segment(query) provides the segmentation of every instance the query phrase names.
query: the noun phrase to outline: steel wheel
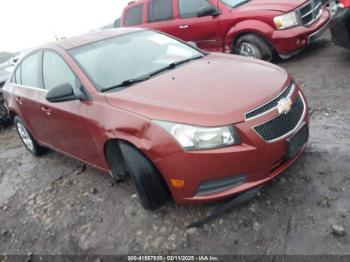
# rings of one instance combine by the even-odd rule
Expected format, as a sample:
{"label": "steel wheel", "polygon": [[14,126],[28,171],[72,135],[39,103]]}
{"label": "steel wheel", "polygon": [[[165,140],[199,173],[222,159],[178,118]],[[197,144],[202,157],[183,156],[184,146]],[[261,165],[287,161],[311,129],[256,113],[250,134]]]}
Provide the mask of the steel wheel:
{"label": "steel wheel", "polygon": [[256,51],[255,52],[255,47],[251,44],[247,42],[242,42],[239,48],[239,55],[247,57],[256,58],[257,58]]}
{"label": "steel wheel", "polygon": [[34,144],[32,139],[30,135],[27,130],[22,123],[18,122],[17,122],[16,126],[21,139],[27,148],[31,151],[35,150],[34,149]]}
{"label": "steel wheel", "polygon": [[273,55],[273,51],[272,46],[271,46],[261,37],[257,35],[253,34],[248,34],[241,36],[235,43],[234,41],[233,52],[236,54],[246,57],[265,60],[269,61],[272,59]]}

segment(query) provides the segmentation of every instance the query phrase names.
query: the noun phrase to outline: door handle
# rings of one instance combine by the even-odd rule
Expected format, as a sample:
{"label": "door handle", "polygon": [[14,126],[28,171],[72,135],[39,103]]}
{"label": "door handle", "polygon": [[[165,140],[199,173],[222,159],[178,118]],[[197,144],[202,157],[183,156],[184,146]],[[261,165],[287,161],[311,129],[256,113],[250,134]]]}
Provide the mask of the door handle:
{"label": "door handle", "polygon": [[19,97],[16,97],[16,102],[17,100],[18,104],[22,105],[23,103],[23,99]]}
{"label": "door handle", "polygon": [[179,29],[186,29],[190,26],[188,25],[181,25],[180,24]]}
{"label": "door handle", "polygon": [[47,107],[43,107],[45,106],[41,107],[41,110],[48,116],[52,115],[51,114],[51,109]]}

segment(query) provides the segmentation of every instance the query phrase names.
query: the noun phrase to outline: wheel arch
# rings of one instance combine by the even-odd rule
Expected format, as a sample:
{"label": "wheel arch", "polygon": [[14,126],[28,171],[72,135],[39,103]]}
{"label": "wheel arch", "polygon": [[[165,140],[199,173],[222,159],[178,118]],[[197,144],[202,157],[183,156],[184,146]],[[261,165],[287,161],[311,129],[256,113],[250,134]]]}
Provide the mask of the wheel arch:
{"label": "wheel arch", "polygon": [[12,123],[13,125],[14,123],[14,119],[17,115],[18,116],[20,115],[18,114],[13,110],[9,110],[9,116]]}
{"label": "wheel arch", "polygon": [[[121,177],[120,181],[124,180],[129,174],[129,171],[126,163],[125,158],[120,148],[120,143],[125,143],[133,147],[134,149],[139,151],[154,167],[159,173],[171,193],[171,188],[167,180],[159,169],[156,164],[148,154],[146,149],[143,144],[139,139],[132,139],[124,137],[114,137],[109,139],[105,141],[104,146],[104,157],[111,171],[112,175],[118,182],[119,178],[114,176],[116,175],[114,172],[118,170],[124,172],[124,177]],[[117,161],[117,165],[113,165],[110,161]],[[116,154],[114,156],[109,154]]]}
{"label": "wheel arch", "polygon": [[[147,151],[147,150],[144,144],[141,140],[141,139],[136,136],[134,136],[131,134],[127,134],[123,132],[118,133],[113,136],[109,137],[104,141],[103,146],[103,151],[106,162],[109,164],[107,156],[107,153],[112,153],[108,151],[110,147],[114,146],[119,147],[119,143],[122,142],[127,143],[141,152],[149,158],[145,152]],[[114,153],[116,153],[121,154],[120,149],[119,151]]]}
{"label": "wheel arch", "polygon": [[275,29],[266,23],[258,20],[246,20],[239,23],[237,24],[230,29],[227,34],[225,40],[225,49],[231,52],[231,54],[234,50],[235,44],[237,43],[238,39],[245,35],[252,34],[259,36],[261,38],[274,50],[274,48],[273,43],[268,39],[273,36],[272,35],[274,30]]}
{"label": "wheel arch", "polygon": [[128,173],[128,170],[125,161],[125,159],[120,149],[119,143],[122,141],[126,142],[134,146],[135,147],[133,144],[128,141],[122,139],[116,138],[109,138],[104,144],[103,148],[104,158],[109,167],[112,176],[116,181],[120,181],[124,180]]}

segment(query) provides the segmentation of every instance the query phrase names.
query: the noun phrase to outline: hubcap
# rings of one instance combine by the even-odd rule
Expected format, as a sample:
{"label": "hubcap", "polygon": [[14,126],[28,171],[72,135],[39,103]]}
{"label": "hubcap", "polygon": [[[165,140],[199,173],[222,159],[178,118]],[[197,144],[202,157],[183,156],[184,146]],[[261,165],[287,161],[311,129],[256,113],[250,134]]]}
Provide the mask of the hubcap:
{"label": "hubcap", "polygon": [[28,132],[24,126],[19,121],[16,126],[19,134],[23,142],[27,147],[29,150],[33,151],[34,147],[33,142]]}
{"label": "hubcap", "polygon": [[241,44],[239,50],[239,54],[243,56],[248,57],[256,58],[256,55],[254,47],[249,43],[245,42]]}

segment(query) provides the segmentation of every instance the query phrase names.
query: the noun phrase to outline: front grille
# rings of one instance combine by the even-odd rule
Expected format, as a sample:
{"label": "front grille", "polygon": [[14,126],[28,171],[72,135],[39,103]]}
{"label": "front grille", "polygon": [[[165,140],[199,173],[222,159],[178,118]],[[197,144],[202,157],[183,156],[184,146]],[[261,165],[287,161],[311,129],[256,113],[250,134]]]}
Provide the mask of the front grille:
{"label": "front grille", "polygon": [[246,114],[246,118],[247,120],[257,116],[263,114],[272,109],[278,106],[278,103],[281,99],[289,97],[293,89],[294,85],[294,84],[292,81],[285,90],[278,96],[269,102],[251,111]]}
{"label": "front grille", "polygon": [[254,127],[255,131],[266,141],[272,141],[284,136],[296,128],[300,121],[303,115],[305,109],[305,105],[302,99],[300,93],[294,103],[290,111],[286,114],[282,114],[271,120],[263,124]]}
{"label": "front grille", "polygon": [[321,14],[322,8],[322,0],[313,0],[309,1],[304,5],[298,9],[299,17],[300,15],[300,20],[302,25],[307,26],[311,24],[319,18]]}

